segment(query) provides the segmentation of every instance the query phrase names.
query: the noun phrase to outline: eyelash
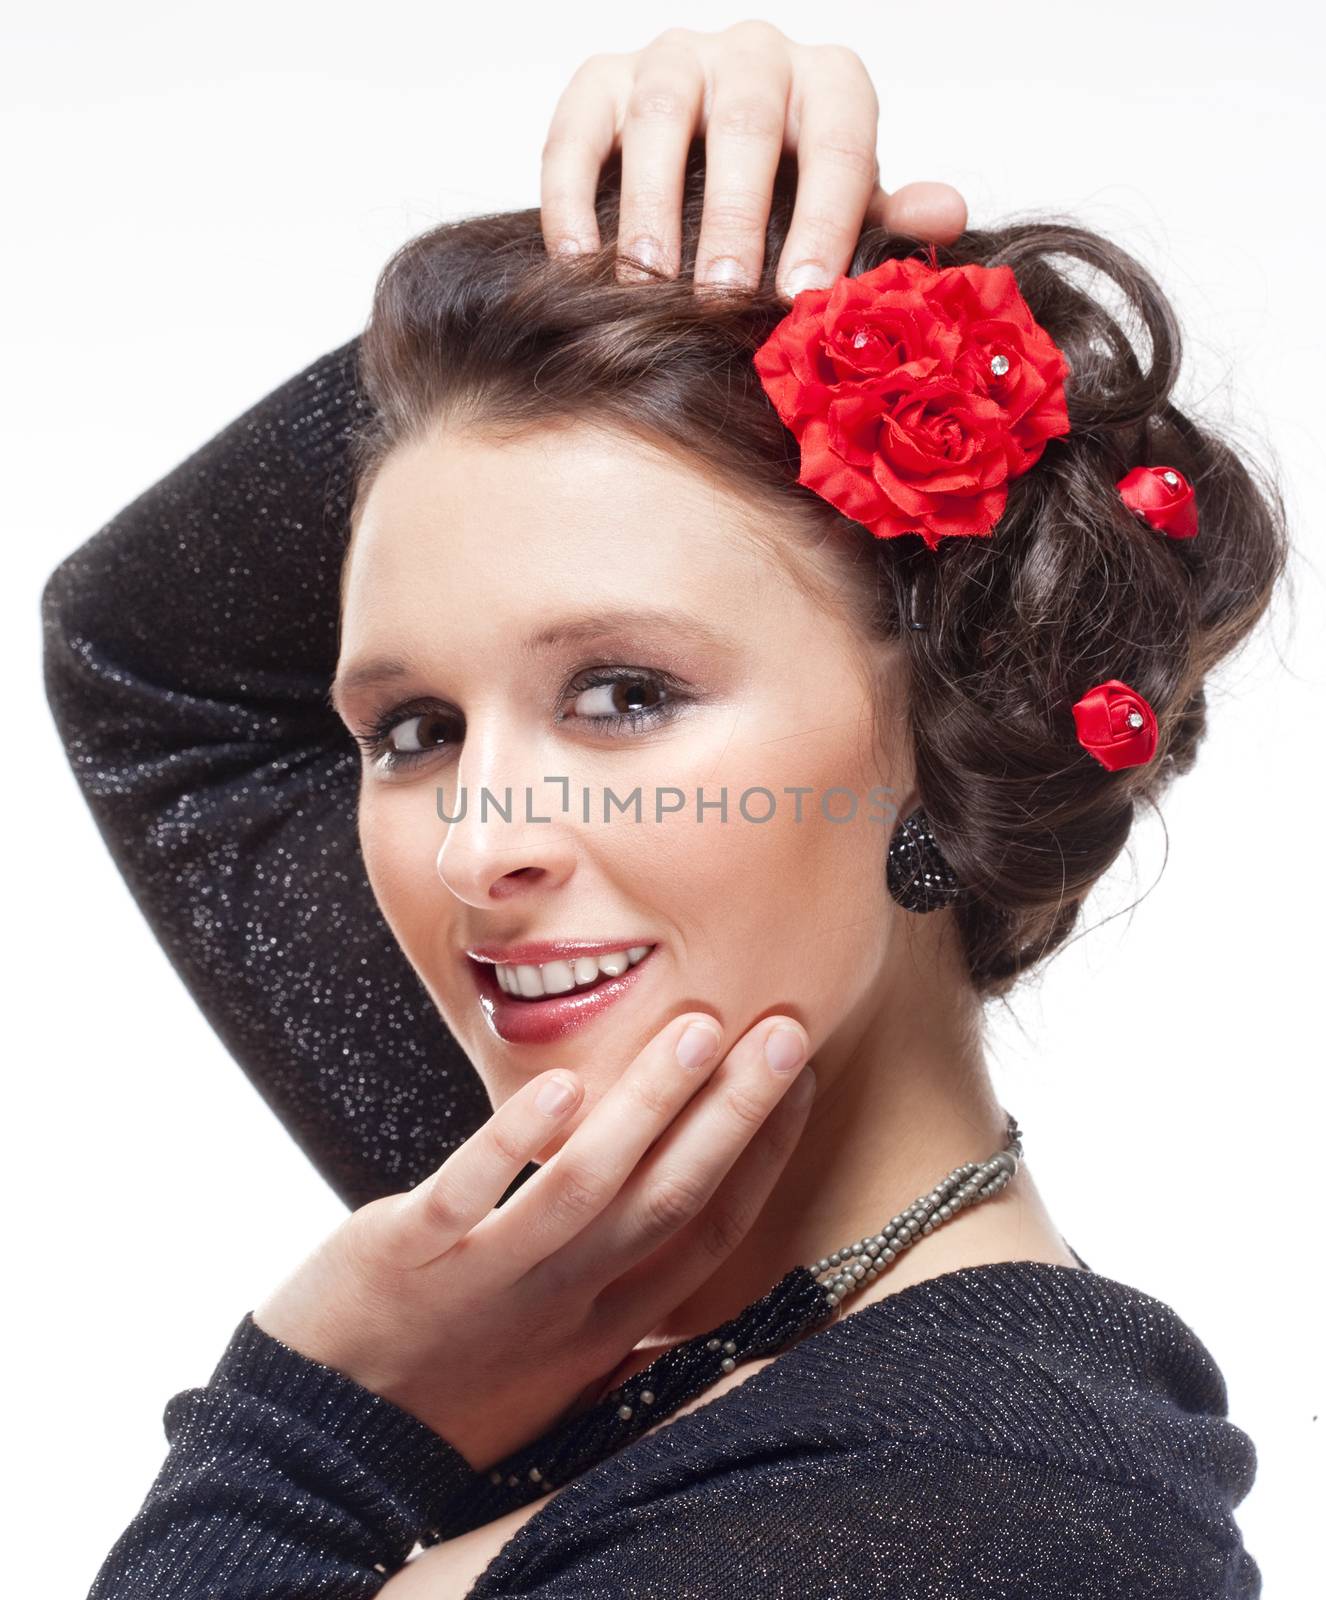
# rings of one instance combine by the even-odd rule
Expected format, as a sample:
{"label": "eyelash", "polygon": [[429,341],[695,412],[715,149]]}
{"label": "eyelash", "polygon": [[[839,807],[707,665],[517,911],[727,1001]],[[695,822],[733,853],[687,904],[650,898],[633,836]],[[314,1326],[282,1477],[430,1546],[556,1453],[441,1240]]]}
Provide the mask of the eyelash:
{"label": "eyelash", "polygon": [[[664,691],[668,697],[662,704],[640,710],[571,719],[589,724],[596,731],[616,736],[648,726],[660,726],[678,714],[693,697],[670,674],[638,669],[621,669],[614,671],[602,670],[582,674],[566,687],[562,699],[578,695],[597,687],[620,684],[645,684]],[[415,701],[395,706],[354,733],[353,737],[368,760],[378,762],[388,773],[412,765],[432,754],[437,750],[395,751],[387,748],[388,737],[397,726],[413,717],[427,716],[434,708],[429,702]]]}

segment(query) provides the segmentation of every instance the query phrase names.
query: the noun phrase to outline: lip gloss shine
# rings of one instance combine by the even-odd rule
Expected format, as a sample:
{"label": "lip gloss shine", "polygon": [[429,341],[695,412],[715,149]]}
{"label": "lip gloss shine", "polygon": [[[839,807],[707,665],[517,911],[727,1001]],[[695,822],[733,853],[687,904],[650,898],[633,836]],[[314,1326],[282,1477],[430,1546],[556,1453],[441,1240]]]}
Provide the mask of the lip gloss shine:
{"label": "lip gloss shine", "polygon": [[642,971],[649,966],[658,949],[657,945],[618,977],[606,978],[592,988],[533,1000],[510,997],[498,984],[493,964],[468,960],[476,982],[480,1006],[491,1031],[505,1043],[538,1045],[553,1042],[588,1024],[636,984]]}

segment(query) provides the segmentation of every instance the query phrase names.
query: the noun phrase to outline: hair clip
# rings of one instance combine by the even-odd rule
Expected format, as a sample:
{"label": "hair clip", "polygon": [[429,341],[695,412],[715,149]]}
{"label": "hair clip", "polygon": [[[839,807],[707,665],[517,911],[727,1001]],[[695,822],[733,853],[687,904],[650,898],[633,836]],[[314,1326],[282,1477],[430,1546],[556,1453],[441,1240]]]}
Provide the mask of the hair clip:
{"label": "hair clip", "polygon": [[1194,492],[1186,477],[1175,468],[1157,465],[1133,467],[1116,485],[1124,504],[1153,528],[1172,538],[1189,538],[1198,534],[1198,519]]}
{"label": "hair clip", "polygon": [[910,631],[929,631],[933,606],[936,577],[933,560],[922,559],[922,552],[916,551],[908,554],[899,565],[902,617],[905,627]]}
{"label": "hair clip", "polygon": [[1063,384],[1070,365],[1021,297],[1011,268],[971,264],[940,269],[931,244],[929,262],[895,258],[855,277],[840,275],[830,287],[804,289],[752,357],[761,385],[800,445],[799,482],[881,539],[917,532],[933,551],[945,536],[989,536],[1006,507],[1008,483],[1036,464],[1050,439],[1070,432]]}
{"label": "hair clip", "polygon": [[1112,679],[1096,685],[1085,693],[1072,707],[1078,741],[1100,764],[1112,771],[1147,763],[1153,758],[1157,744],[1157,721],[1151,706],[1142,695],[1120,680]]}

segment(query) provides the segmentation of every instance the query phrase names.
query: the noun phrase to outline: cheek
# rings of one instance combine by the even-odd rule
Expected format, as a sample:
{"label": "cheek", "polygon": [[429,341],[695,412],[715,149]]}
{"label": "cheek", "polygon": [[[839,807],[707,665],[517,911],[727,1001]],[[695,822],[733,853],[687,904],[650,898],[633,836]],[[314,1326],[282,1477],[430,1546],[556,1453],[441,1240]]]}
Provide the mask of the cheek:
{"label": "cheek", "polygon": [[734,1017],[751,1017],[779,1005],[794,1008],[815,1040],[823,1040],[877,981],[895,920],[885,878],[886,851],[895,815],[887,777],[867,765],[840,729],[833,738],[802,740],[791,738],[756,739],[705,769],[702,780],[707,796],[727,795],[727,822],[716,807],[698,821],[693,798],[673,831],[676,871],[656,870],[657,884],[674,883],[680,903],[669,903],[668,912],[686,928],[696,977],[708,974]]}
{"label": "cheek", "polygon": [[436,869],[440,825],[435,813],[432,789],[415,788],[397,793],[368,790],[361,793],[358,822],[361,849],[369,881],[385,918],[408,958],[418,967],[427,963],[429,929],[437,920],[439,906],[445,903]]}
{"label": "cheek", "polygon": [[[711,904],[728,908],[709,923],[721,949],[720,963],[737,974],[749,1008],[757,1012],[775,1004],[793,1008],[815,1039],[821,1040],[876,980],[884,958],[891,920],[883,865],[887,830],[883,823],[862,820],[863,802],[856,821],[836,823],[823,819],[817,793],[803,797],[800,823],[792,810],[758,826],[741,820],[727,830],[728,843],[715,863]],[[848,796],[830,796],[831,803],[848,810]],[[796,797],[779,795],[791,807]]]}

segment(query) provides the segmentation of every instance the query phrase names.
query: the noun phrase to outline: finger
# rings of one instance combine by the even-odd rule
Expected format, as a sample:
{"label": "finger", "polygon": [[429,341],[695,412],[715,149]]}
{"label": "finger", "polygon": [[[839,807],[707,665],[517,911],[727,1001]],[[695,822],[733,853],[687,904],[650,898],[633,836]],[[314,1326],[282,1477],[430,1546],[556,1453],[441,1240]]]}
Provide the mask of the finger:
{"label": "finger", "polygon": [[778,292],[789,299],[805,287],[826,287],[850,265],[868,205],[878,184],[878,99],[860,58],[843,46],[820,46],[813,52],[801,92],[797,153],[798,179],[793,213],[776,272]]}
{"label": "finger", "polygon": [[967,228],[968,212],[965,200],[959,191],[947,183],[931,181],[915,181],[886,196],[882,206],[883,224],[890,231],[938,244],[950,244]]}
{"label": "finger", "polygon": [[[721,1028],[714,1017],[698,1011],[674,1019],[652,1039],[553,1156],[477,1232],[523,1275],[584,1232],[613,1200],[646,1151],[716,1070],[720,1059]],[[693,1028],[710,1053],[691,1066],[679,1058],[678,1047]]]}
{"label": "finger", "polygon": [[490,1118],[443,1163],[436,1173],[394,1200],[400,1202],[383,1215],[375,1245],[385,1259],[398,1266],[420,1266],[446,1252],[490,1214],[514,1179],[550,1139],[550,1131],[567,1120],[581,1100],[583,1087],[571,1073],[551,1070],[530,1081],[499,1106]]}
{"label": "finger", "polygon": [[[594,1229],[558,1253],[555,1267],[558,1274],[593,1287],[610,1285],[652,1251],[685,1228],[704,1210],[718,1186],[795,1080],[809,1046],[805,1030],[791,1018],[776,1016],[756,1025],[736,1043],[714,1075],[709,1091],[696,1099],[693,1109],[673,1126],[609,1212]],[[777,1040],[787,1066],[777,1071],[765,1049],[769,1039]],[[789,1063],[784,1044],[789,1034],[796,1049]]]}
{"label": "finger", "polygon": [[[617,238],[618,250],[674,277],[679,272],[681,251],[681,208],[687,155],[704,96],[704,74],[695,53],[678,43],[659,39],[641,53],[621,130],[622,157],[621,196]],[[634,281],[648,276],[619,261],[617,271],[618,281]]]}
{"label": "finger", "polygon": [[709,1278],[750,1231],[804,1132],[816,1094],[814,1067],[807,1066],[797,1075],[760,1130],[718,1186],[705,1209],[674,1236],[616,1280],[599,1297],[600,1310],[611,1326],[627,1311],[646,1330],[655,1326]]}
{"label": "finger", "polygon": [[766,232],[775,174],[783,151],[791,75],[785,52],[754,46],[727,50],[716,64],[712,102],[705,129],[705,188],[694,274],[697,289],[712,285],[752,287],[759,282],[764,262]]}
{"label": "finger", "polygon": [[866,210],[862,226],[883,228],[887,226],[886,220],[889,195],[877,182]]}
{"label": "finger", "polygon": [[617,107],[631,73],[629,57],[602,54],[589,57],[577,70],[556,104],[541,155],[540,220],[546,251],[555,255],[568,245],[583,251],[594,251],[601,244],[594,201],[602,168],[614,146],[618,119]]}

